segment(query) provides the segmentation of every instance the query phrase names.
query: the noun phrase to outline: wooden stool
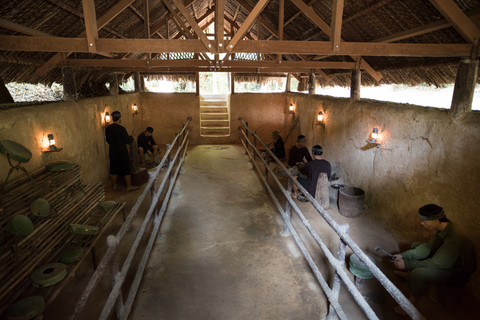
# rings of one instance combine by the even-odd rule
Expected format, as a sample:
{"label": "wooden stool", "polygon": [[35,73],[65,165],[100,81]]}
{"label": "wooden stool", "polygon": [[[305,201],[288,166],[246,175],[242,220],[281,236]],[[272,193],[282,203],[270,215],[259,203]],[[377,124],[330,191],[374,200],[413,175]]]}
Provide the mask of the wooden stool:
{"label": "wooden stool", "polygon": [[[6,156],[11,167],[6,178],[5,182],[0,190],[3,190],[11,174],[15,170],[21,170],[36,184],[33,179],[24,167],[20,166],[22,162],[23,164],[29,161],[32,157],[32,153],[28,149],[22,145],[13,141],[8,140],[0,141],[0,152]],[[14,160],[18,162],[18,164],[14,166],[10,160]]]}

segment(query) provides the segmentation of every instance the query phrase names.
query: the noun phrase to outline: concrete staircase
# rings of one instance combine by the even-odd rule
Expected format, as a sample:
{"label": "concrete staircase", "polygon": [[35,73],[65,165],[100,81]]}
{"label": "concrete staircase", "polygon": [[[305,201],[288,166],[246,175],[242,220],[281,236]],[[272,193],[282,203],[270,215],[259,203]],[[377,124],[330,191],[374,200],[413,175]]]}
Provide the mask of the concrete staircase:
{"label": "concrete staircase", "polygon": [[229,107],[227,101],[227,94],[205,94],[200,96],[200,135],[204,137],[228,137],[230,134],[230,118]]}

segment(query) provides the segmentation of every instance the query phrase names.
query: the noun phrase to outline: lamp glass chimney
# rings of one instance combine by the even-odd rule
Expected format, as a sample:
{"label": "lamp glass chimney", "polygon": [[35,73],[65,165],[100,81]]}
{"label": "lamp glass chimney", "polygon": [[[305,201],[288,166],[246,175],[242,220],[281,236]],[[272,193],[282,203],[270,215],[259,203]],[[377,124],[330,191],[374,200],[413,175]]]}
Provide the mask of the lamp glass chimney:
{"label": "lamp glass chimney", "polygon": [[376,142],[378,138],[378,128],[374,128],[372,132],[372,136],[371,134],[372,140],[374,140]]}

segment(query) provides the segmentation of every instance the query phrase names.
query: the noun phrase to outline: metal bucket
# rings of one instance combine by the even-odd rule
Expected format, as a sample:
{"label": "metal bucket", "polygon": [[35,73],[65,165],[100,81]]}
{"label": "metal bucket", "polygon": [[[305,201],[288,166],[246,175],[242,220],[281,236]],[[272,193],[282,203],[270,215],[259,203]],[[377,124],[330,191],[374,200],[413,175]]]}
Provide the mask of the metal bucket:
{"label": "metal bucket", "polygon": [[333,205],[336,207],[338,207],[338,197],[339,189],[346,186],[347,185],[339,184],[334,184],[330,186],[329,193],[329,201],[331,206]]}
{"label": "metal bucket", "polygon": [[339,193],[339,197],[338,201],[339,211],[343,216],[348,217],[356,217],[363,213],[363,205],[365,196],[365,192],[362,189],[354,187],[341,187]]}

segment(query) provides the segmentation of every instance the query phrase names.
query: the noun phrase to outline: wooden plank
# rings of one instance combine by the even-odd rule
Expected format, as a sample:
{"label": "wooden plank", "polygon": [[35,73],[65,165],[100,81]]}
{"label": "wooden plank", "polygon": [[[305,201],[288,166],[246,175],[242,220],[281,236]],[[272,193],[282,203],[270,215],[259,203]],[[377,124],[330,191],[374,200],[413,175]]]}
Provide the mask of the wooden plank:
{"label": "wooden plank", "polygon": [[381,0],[377,2],[376,2],[364,9],[345,19],[344,18],[343,24],[345,24],[360,17],[377,9],[380,8],[393,1],[394,0]]}
{"label": "wooden plank", "polygon": [[241,40],[251,27],[256,18],[258,17],[265,7],[268,4],[269,0],[259,0],[255,7],[253,9],[249,14],[240,28],[235,35],[230,41],[228,44],[226,49],[229,51],[232,51],[236,44]]}
{"label": "wooden plank", "polygon": [[[171,0],[176,6],[190,25],[195,31],[195,32],[207,49],[210,53],[214,53],[215,51],[211,43],[207,38],[203,31],[199,26],[195,20],[189,13],[186,9],[184,5],[178,0]],[[168,1],[169,0],[164,0],[164,2]]]}
{"label": "wooden plank", "polygon": [[84,17],[85,25],[85,32],[88,44],[89,52],[96,53],[96,45],[95,43],[98,38],[98,30],[96,21],[96,17],[94,0],[82,0],[83,13]]}
{"label": "wooden plank", "polygon": [[453,0],[429,0],[440,12],[444,17],[452,23],[455,28],[462,36],[466,40],[471,43],[475,43],[475,40],[478,40],[480,36],[480,30],[465,14],[455,3]]}
{"label": "wooden plank", "polygon": [[166,67],[170,66],[175,67],[183,66],[188,67],[193,67],[210,66],[209,62],[198,60],[152,60],[148,65],[147,60],[119,59],[108,59],[110,60],[102,59],[69,59],[65,61],[67,65],[78,67],[146,67]]}
{"label": "wooden plank", "polygon": [[[261,22],[263,26],[267,28],[270,32],[278,38],[278,31],[277,31],[275,26],[271,25],[267,20],[261,17],[260,18]],[[237,4],[238,3],[245,9],[250,13],[254,8],[248,4],[245,0],[236,0]]]}
{"label": "wooden plank", "polygon": [[331,28],[331,32],[330,39],[332,42],[332,47],[334,52],[338,52],[340,48],[341,38],[342,19],[344,4],[344,0],[333,0],[333,4]]}

